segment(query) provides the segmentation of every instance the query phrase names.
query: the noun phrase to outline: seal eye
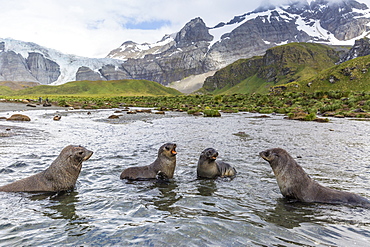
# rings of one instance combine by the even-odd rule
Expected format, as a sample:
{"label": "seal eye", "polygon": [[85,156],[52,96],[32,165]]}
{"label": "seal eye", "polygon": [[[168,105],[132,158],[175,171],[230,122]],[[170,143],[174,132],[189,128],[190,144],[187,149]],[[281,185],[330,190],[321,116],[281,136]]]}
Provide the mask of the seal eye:
{"label": "seal eye", "polygon": [[82,151],[81,150],[78,154],[82,156],[84,152]]}
{"label": "seal eye", "polygon": [[171,149],[167,146],[164,148],[169,151]]}

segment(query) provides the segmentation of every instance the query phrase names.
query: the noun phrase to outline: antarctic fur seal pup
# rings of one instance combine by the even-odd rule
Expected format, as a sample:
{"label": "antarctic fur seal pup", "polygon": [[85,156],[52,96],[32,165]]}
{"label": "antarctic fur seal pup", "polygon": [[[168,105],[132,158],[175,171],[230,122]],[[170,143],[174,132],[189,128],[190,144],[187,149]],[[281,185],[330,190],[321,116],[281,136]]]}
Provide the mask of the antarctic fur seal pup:
{"label": "antarctic fur seal pup", "polygon": [[349,204],[361,206],[370,207],[370,201],[364,197],[348,192],[340,191],[322,186],[308,175],[303,169],[284,149],[278,148],[274,148],[261,152],[259,154],[264,160],[268,161],[276,177],[278,185],[283,196],[289,199],[294,199],[303,202],[311,202],[337,204]]}
{"label": "antarctic fur seal pup", "polygon": [[201,178],[205,178],[226,177],[231,177],[236,175],[236,170],[230,164],[220,161],[216,161],[217,157],[218,157],[218,153],[215,149],[211,148],[206,148],[201,154],[198,161],[197,170],[197,176]]}
{"label": "antarctic fur seal pup", "polygon": [[69,145],[63,149],[59,155],[46,170],[31,176],[0,187],[0,191],[11,192],[57,192],[73,190],[77,179],[80,173],[82,166],[82,162],[90,158],[93,152],[81,146]]}
{"label": "antarctic fur seal pup", "polygon": [[146,166],[130,167],[126,169],[121,173],[120,177],[121,179],[138,180],[156,179],[165,180],[173,178],[174,172],[176,165],[176,144],[172,143],[166,143],[160,147],[158,151],[158,155],[155,161],[149,165]]}

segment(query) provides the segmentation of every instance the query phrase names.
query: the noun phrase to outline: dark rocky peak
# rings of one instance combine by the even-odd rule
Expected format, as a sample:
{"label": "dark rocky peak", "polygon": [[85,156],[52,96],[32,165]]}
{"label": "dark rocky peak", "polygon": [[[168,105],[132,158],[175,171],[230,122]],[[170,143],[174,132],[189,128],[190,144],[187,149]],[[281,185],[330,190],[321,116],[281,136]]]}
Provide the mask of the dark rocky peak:
{"label": "dark rocky peak", "polygon": [[370,39],[366,37],[355,41],[355,43],[353,47],[341,58],[340,63],[342,63],[358,57],[370,55]]}
{"label": "dark rocky peak", "polygon": [[294,1],[290,3],[289,2],[289,6],[284,8],[283,6],[283,9],[287,12],[293,14],[301,15],[303,13],[310,10],[310,6],[307,1]]}
{"label": "dark rocky peak", "polygon": [[127,46],[131,45],[135,45],[138,44],[132,41],[125,41],[124,44],[123,42],[121,46]]}
{"label": "dark rocky peak", "polygon": [[158,42],[163,42],[164,41],[172,38],[175,39],[177,34],[178,33],[175,33],[171,34],[165,34],[161,40]]}
{"label": "dark rocky peak", "polygon": [[209,29],[205,24],[202,19],[198,17],[198,18],[193,19],[184,26],[177,34],[175,38],[175,41],[178,47],[187,46],[188,46],[196,42],[199,42],[204,41],[209,42],[213,40],[213,36],[209,34]]}
{"label": "dark rocky peak", "polygon": [[[367,18],[356,18],[362,14],[353,11],[353,9],[367,9],[367,6],[359,3],[353,0],[346,0],[339,2],[330,3],[330,5],[327,1],[321,0],[316,2],[328,3],[327,8],[322,11],[320,18],[320,23],[323,28],[333,33],[337,39],[342,40],[348,40],[354,38],[363,32],[368,31],[367,25],[370,20]],[[314,4],[314,2],[311,3]]]}
{"label": "dark rocky peak", "polygon": [[365,10],[369,8],[365,5],[367,4],[360,3],[354,0],[331,1],[325,0],[315,0],[317,1],[312,1],[310,5],[311,13],[316,14],[318,18],[325,16],[341,15],[351,13],[351,15],[361,15],[358,13],[353,12],[353,9]]}
{"label": "dark rocky peak", "polygon": [[243,22],[241,21],[245,20],[245,16],[247,15],[242,15],[240,16],[235,16],[232,20],[227,23],[227,25],[238,23]]}
{"label": "dark rocky peak", "polygon": [[211,29],[215,28],[219,28],[224,26],[227,25],[223,22],[218,23],[216,26],[215,26],[212,28]]}
{"label": "dark rocky peak", "polygon": [[367,5],[363,3],[359,3],[358,1],[354,0],[343,0],[339,1],[321,0],[315,0],[317,1],[312,1],[311,4],[312,6],[321,5],[328,5],[329,8],[344,8],[347,10],[357,9],[364,10],[368,9]]}

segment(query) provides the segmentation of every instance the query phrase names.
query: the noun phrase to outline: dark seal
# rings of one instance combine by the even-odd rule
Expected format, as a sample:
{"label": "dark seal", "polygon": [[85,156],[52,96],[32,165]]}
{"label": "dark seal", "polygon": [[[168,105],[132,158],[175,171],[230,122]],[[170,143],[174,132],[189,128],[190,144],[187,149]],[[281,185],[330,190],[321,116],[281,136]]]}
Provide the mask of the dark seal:
{"label": "dark seal", "polygon": [[135,180],[158,179],[169,179],[173,178],[174,172],[176,165],[176,144],[172,143],[166,143],[160,147],[158,151],[158,155],[155,161],[149,165],[146,166],[130,167],[126,169],[121,173],[120,178],[123,179]]}
{"label": "dark seal", "polygon": [[284,149],[278,148],[270,149],[260,152],[260,156],[267,161],[268,161],[276,177],[278,185],[283,196],[289,199],[297,200],[303,202],[311,202],[337,204],[349,204],[361,206],[370,207],[370,201],[367,199],[353,193],[340,191],[322,186],[308,175],[303,169]]}
{"label": "dark seal", "polygon": [[0,187],[0,191],[11,192],[57,192],[73,190],[82,167],[82,162],[90,158],[93,153],[85,148],[80,146],[69,145],[63,149],[59,155],[46,170],[31,176]]}
{"label": "dark seal", "polygon": [[211,148],[206,148],[201,154],[198,161],[197,170],[197,176],[201,178],[205,178],[226,177],[231,177],[236,175],[236,170],[230,164],[220,161],[216,161],[217,157],[218,157],[218,153],[215,149]]}

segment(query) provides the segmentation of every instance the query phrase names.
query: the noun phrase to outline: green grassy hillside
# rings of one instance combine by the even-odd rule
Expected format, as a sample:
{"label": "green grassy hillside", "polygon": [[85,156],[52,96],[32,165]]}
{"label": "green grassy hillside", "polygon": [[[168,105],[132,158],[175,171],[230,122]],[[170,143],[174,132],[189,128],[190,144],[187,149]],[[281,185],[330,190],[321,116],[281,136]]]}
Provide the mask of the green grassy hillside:
{"label": "green grassy hillside", "polygon": [[8,87],[6,86],[0,86],[0,95],[11,95],[14,91]]}
{"label": "green grassy hillside", "polygon": [[203,87],[208,92],[219,94],[242,93],[252,93],[256,92],[263,93],[268,93],[271,86],[306,80],[318,74],[324,69],[332,67],[339,59],[339,54],[336,50],[325,45],[310,43],[290,43],[290,44],[279,46],[269,49],[263,57],[255,57],[248,59],[242,59],[216,72],[214,76],[207,78]]}
{"label": "green grassy hillside", "polygon": [[271,83],[267,82],[263,79],[260,78],[255,75],[252,76],[247,78],[242,81],[236,85],[232,87],[230,86],[225,86],[224,88],[216,90],[212,93],[217,94],[230,94],[228,95],[235,94],[241,94],[262,93],[267,93],[270,87],[271,87]]}
{"label": "green grassy hillside", "polygon": [[155,82],[144,80],[118,80],[116,81],[81,81],[71,82],[57,86],[43,85],[15,91],[3,90],[0,91],[0,95],[53,95],[76,96],[148,96],[171,95],[181,95],[181,93],[175,89],[169,88]]}
{"label": "green grassy hillside", "polygon": [[325,91],[329,91],[333,90],[340,91],[370,91],[370,55],[368,56],[360,57],[356,58],[322,71],[316,76],[312,77],[308,79],[297,82],[292,82],[288,84],[284,85],[287,91],[304,91],[308,92]]}

